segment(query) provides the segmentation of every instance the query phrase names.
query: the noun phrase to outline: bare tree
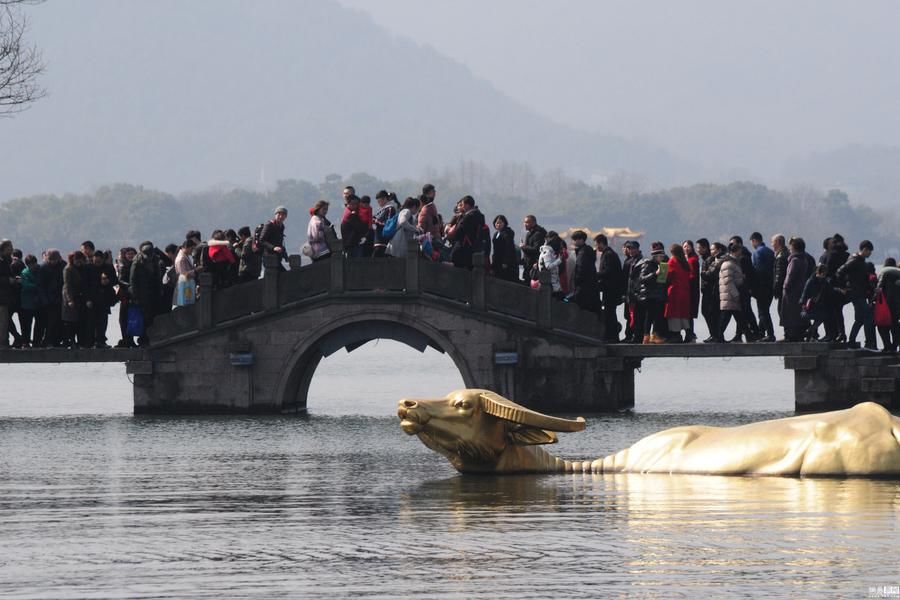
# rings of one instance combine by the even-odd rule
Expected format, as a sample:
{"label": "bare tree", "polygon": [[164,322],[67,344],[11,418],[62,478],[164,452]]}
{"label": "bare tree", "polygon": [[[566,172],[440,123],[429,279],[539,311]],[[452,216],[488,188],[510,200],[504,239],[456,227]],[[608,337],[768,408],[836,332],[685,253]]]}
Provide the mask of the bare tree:
{"label": "bare tree", "polygon": [[35,101],[46,95],[46,91],[37,80],[44,70],[44,65],[41,53],[36,46],[30,45],[27,40],[28,21],[21,9],[21,5],[38,3],[42,0],[0,0],[0,117],[8,117],[26,109]]}

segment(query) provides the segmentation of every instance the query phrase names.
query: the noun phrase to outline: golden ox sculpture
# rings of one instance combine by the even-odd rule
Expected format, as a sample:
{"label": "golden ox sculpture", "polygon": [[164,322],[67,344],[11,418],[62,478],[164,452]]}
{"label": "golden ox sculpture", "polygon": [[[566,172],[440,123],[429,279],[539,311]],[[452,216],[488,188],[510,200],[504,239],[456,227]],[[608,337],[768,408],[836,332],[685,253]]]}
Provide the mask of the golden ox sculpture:
{"label": "golden ox sculpture", "polygon": [[879,405],[869,402],[844,410],[779,419],[732,427],[685,426],[673,428],[645,437],[630,447],[615,454],[594,460],[570,461],[559,459],[538,446],[557,442],[556,432],[583,431],[586,422],[580,417],[574,420],[553,417],[530,410],[487,390],[466,389],[452,392],[442,399],[404,399],[399,402],[398,413],[404,432],[418,436],[426,446],[444,456],[462,473],[530,473],[553,472],[591,473],[678,473],[734,475],[829,476],[900,476],[900,420]]}

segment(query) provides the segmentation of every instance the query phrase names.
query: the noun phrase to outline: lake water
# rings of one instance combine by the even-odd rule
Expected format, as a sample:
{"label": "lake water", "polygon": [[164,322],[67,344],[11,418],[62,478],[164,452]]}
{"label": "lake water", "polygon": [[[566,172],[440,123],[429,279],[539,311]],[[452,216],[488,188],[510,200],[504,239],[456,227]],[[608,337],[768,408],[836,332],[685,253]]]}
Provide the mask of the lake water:
{"label": "lake water", "polygon": [[[430,349],[424,356],[394,342],[379,342],[325,359],[313,379],[308,416],[236,417],[132,417],[130,384],[121,365],[4,365],[0,401],[0,596],[12,598],[350,597],[547,598],[760,596],[765,597],[869,597],[870,588],[900,585],[900,482],[881,480],[569,475],[464,477],[400,428],[394,411],[400,396],[439,396],[462,385],[449,358]],[[621,449],[649,433],[680,424],[731,425],[792,414],[792,377],[778,359],[647,360],[637,379],[636,411],[626,415],[589,416],[587,431],[562,435],[554,452],[568,459],[594,458]]]}

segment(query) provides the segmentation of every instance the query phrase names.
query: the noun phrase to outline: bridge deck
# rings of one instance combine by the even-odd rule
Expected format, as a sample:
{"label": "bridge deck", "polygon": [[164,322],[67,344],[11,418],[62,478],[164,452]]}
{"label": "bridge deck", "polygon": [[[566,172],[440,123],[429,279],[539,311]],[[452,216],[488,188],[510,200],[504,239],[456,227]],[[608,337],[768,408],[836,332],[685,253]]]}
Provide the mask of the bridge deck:
{"label": "bridge deck", "polygon": [[75,349],[49,348],[31,349],[0,349],[0,363],[121,363],[132,361],[143,360],[145,350],[140,348],[93,349],[89,348]]}
{"label": "bridge deck", "polygon": [[[685,358],[716,357],[721,358],[767,356],[789,356],[827,353],[843,349],[825,344],[809,343],[768,343],[722,344],[684,343],[678,344],[643,345],[639,344],[615,344],[607,345],[608,356],[615,357],[644,358]],[[0,350],[0,363],[121,363],[146,359],[146,351],[140,348],[122,349],[59,349],[55,349]]]}

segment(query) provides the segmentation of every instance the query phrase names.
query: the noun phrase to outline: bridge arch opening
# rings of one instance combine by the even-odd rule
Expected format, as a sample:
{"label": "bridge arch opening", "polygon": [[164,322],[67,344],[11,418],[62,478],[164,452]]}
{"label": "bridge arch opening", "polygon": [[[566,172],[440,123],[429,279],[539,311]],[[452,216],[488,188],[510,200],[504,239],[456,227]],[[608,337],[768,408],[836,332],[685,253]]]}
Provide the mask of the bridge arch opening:
{"label": "bridge arch opening", "polygon": [[[354,412],[366,413],[373,410],[373,401],[377,400],[380,406],[382,396],[394,401],[405,395],[441,396],[453,388],[475,386],[472,370],[465,357],[439,332],[424,324],[399,322],[393,318],[368,318],[359,320],[347,319],[324,326],[293,352],[278,391],[283,409],[287,411],[304,411],[311,401],[320,405],[332,402],[335,412],[343,414]],[[393,407],[389,404],[383,412],[390,412]],[[313,383],[316,373],[323,375]]]}

